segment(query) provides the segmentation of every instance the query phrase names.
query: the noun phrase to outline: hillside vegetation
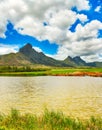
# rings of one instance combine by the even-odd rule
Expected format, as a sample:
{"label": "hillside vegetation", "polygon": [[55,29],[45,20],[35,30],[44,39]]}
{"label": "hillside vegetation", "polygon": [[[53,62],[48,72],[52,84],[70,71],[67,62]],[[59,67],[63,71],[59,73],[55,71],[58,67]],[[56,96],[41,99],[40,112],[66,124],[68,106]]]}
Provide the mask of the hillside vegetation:
{"label": "hillside vegetation", "polygon": [[80,58],[82,57],[77,56],[73,58],[69,56],[64,60],[62,61],[53,59],[53,58],[47,56],[43,53],[41,52],[39,53],[34,50],[31,44],[27,43],[29,44],[27,44],[21,48],[20,48],[19,52],[15,53],[5,54],[7,55],[1,55],[0,58],[0,66],[18,66],[39,65],[51,66],[56,67],[102,67],[102,62],[97,62],[87,63],[82,59]]}

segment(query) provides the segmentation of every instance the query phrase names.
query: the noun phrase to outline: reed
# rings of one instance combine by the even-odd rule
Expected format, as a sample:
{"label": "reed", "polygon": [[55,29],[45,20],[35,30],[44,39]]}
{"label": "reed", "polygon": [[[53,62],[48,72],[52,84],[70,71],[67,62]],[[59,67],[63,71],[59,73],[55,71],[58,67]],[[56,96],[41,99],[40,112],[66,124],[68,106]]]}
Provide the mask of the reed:
{"label": "reed", "polygon": [[31,114],[27,114],[21,115],[20,112],[14,109],[12,109],[10,114],[8,115],[0,115],[0,130],[102,130],[102,118],[98,117],[97,118],[93,117],[87,120],[76,119],[66,116],[61,112],[47,111],[49,110],[45,109],[44,114],[38,117],[38,116]]}

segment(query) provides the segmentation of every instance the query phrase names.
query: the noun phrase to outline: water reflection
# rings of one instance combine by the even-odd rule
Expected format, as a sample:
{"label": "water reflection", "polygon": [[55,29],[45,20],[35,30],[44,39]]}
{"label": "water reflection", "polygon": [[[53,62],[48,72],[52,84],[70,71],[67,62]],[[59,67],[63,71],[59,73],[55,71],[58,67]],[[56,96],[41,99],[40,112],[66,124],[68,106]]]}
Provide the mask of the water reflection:
{"label": "water reflection", "polygon": [[0,112],[8,113],[9,112],[11,108],[15,108],[19,110],[23,113],[30,113],[41,114],[43,111],[45,107],[51,110],[53,109],[56,110],[60,110],[64,112],[65,114],[73,116],[85,118],[90,116],[93,115],[102,115],[102,78],[86,77],[55,77],[47,76],[45,77],[0,77]]}

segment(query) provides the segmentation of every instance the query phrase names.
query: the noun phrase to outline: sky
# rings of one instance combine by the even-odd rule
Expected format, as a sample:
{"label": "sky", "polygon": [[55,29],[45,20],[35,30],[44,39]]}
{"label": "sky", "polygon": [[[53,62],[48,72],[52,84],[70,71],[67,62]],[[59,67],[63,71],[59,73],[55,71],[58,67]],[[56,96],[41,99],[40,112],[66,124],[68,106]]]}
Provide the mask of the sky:
{"label": "sky", "polygon": [[34,49],[39,52],[43,52],[46,55],[59,60],[63,60],[69,56],[73,57],[78,56],[79,56],[84,60],[87,62],[99,61],[102,62],[102,0],[16,0],[18,1],[10,0],[0,0],[0,55],[8,54],[9,53],[14,52],[14,53],[18,52],[21,47],[28,43],[31,43]]}

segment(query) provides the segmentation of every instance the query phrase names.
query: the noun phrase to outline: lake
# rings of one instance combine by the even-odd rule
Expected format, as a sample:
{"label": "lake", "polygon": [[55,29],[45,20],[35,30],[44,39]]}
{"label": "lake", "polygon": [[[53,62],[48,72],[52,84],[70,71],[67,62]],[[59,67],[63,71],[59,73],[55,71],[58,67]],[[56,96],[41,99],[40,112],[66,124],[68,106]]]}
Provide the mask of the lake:
{"label": "lake", "polygon": [[40,76],[36,77],[0,77],[0,113],[4,113],[7,114],[10,112],[11,108],[14,108],[18,110],[23,114],[24,113],[30,113],[39,114],[43,113],[44,109],[46,108],[50,110],[58,111],[62,111],[64,114],[72,116],[72,117],[87,118],[93,115],[94,116],[102,116],[102,78],[90,77],[72,77],[52,76]]}

